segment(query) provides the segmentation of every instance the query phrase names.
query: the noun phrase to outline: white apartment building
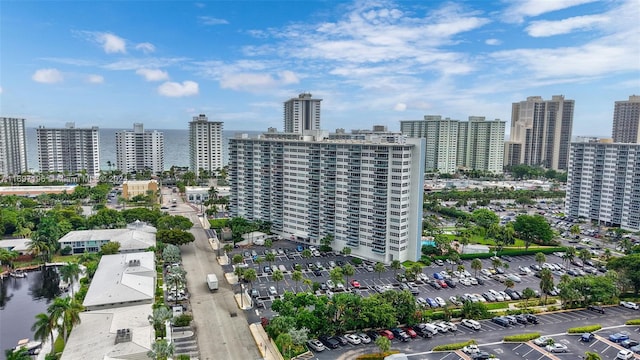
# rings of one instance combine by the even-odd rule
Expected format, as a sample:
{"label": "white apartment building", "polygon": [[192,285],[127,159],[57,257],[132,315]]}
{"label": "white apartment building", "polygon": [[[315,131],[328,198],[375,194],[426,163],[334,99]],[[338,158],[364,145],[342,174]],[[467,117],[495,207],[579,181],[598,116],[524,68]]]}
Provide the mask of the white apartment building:
{"label": "white apartment building", "polygon": [[327,235],[334,235],[333,248],[339,250],[350,246],[353,255],[361,258],[388,263],[394,260],[416,260],[420,258],[421,245],[423,176],[424,172],[424,139],[411,138],[398,134],[371,134],[365,139],[329,139],[328,133],[323,131],[311,131],[292,139],[291,134],[270,132],[251,139],[246,135],[239,135],[229,141],[229,174],[231,186],[230,207],[231,216],[238,216],[251,220],[264,220],[272,223],[272,231],[288,239],[309,244],[319,244],[320,239]]}
{"label": "white apartment building", "polygon": [[607,226],[617,226],[632,231],[640,231],[640,144],[636,144],[585,142],[577,143],[573,142],[571,146],[568,173],[568,179],[565,203],[565,214],[574,218],[582,218],[600,223]]}
{"label": "white apartment building", "polygon": [[207,115],[201,114],[198,116],[193,117],[193,121],[189,122],[190,169],[197,175],[203,170],[211,174],[223,167],[223,142],[222,138],[223,122],[208,121]]}
{"label": "white apartment building", "polygon": [[36,129],[39,166],[41,172],[46,173],[54,173],[54,172],[74,174],[79,173],[85,170],[87,175],[92,176],[96,176],[100,173],[99,148],[99,131],[97,126],[89,128],[75,128],[75,123],[71,122],[66,124],[66,128],[47,128],[41,126]]}
{"label": "white apartment building", "polygon": [[613,132],[612,130],[613,141],[617,143],[640,143],[640,96],[634,95],[631,95],[627,101],[615,101],[613,124]]}
{"label": "white apartment building", "polygon": [[457,157],[459,121],[448,118],[442,119],[441,115],[425,115],[423,120],[413,120],[401,121],[401,133],[410,137],[426,139],[425,152],[425,171],[429,172],[436,171],[441,173],[452,174],[456,171]]}
{"label": "white apartment building", "polygon": [[295,133],[300,134],[308,130],[320,130],[321,103],[322,99],[313,99],[311,93],[302,93],[296,98],[292,98],[284,103],[284,133]]}
{"label": "white apartment building", "polygon": [[26,144],[25,119],[1,117],[0,120],[0,177],[20,174],[28,170]]}
{"label": "white apartment building", "polygon": [[155,174],[161,173],[164,169],[164,138],[163,133],[156,130],[144,130],[143,124],[139,123],[134,123],[133,131],[123,130],[116,132],[116,160],[117,168],[124,173],[130,173],[140,171],[148,170]]}
{"label": "white apartment building", "polygon": [[554,95],[551,100],[544,100],[539,96],[532,96],[523,101],[512,104],[512,112],[510,140],[505,142],[504,159],[504,165],[510,166],[523,164],[533,166],[541,166],[548,169],[559,170],[567,170],[568,164],[573,118],[573,113],[575,104],[574,100],[567,100],[561,95]]}
{"label": "white apartment building", "polygon": [[489,172],[496,174],[502,174],[504,165],[504,142],[506,122],[498,119],[491,121],[486,121],[485,117],[475,116],[470,116],[467,122],[460,121],[458,129],[457,167],[472,170],[479,170]]}

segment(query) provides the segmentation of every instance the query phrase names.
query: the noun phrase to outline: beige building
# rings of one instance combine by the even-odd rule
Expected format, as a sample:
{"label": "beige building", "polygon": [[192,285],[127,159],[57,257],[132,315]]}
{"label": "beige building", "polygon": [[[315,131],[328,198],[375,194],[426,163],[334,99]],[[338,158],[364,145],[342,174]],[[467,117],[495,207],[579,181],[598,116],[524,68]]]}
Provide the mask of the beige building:
{"label": "beige building", "polygon": [[148,195],[151,190],[155,195],[159,189],[159,185],[157,180],[129,180],[122,183],[122,197],[128,200],[138,195]]}
{"label": "beige building", "polygon": [[615,143],[640,143],[640,96],[633,95],[626,101],[616,101],[614,111],[612,136]]}
{"label": "beige building", "polygon": [[425,115],[423,120],[415,120],[401,121],[401,131],[403,135],[415,138],[426,138],[425,155],[425,172],[437,171],[441,173],[451,174],[456,171],[456,162],[458,143],[458,138],[459,120],[455,120],[448,118],[442,119],[441,115]]}

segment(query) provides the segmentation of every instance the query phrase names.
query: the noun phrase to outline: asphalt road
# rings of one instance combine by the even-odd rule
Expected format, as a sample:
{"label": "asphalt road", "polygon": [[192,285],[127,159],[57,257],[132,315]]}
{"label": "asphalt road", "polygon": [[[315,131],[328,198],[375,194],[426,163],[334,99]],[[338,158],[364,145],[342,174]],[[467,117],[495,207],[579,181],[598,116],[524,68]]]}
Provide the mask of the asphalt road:
{"label": "asphalt road", "polygon": [[[231,287],[224,279],[222,268],[216,261],[216,255],[210,246],[205,232],[197,218],[196,213],[188,204],[180,204],[169,213],[189,217],[195,225],[191,230],[195,237],[195,242],[187,245],[181,246],[183,266],[187,273],[187,285],[190,296],[190,304],[194,319],[193,323],[197,331],[198,344],[200,352],[200,359],[204,360],[223,359],[260,359],[260,355],[254,340],[249,331],[245,313],[239,309],[233,297],[233,291]],[[219,280],[220,289],[213,293],[209,291],[205,281],[207,273],[215,273]]]}

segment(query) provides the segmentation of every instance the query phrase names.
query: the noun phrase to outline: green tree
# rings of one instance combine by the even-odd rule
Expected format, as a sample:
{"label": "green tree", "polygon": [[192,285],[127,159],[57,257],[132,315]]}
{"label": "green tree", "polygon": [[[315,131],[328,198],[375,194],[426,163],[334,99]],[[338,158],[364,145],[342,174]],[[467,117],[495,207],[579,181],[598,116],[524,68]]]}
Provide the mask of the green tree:
{"label": "green tree", "polygon": [[497,269],[497,268],[502,266],[503,264],[503,262],[498,258],[493,258],[491,262],[493,269]]}
{"label": "green tree", "polygon": [[181,230],[186,231],[192,228],[193,224],[189,219],[183,216],[177,215],[163,215],[157,220],[156,225],[158,231],[163,230]]}
{"label": "green tree", "polygon": [[155,360],[166,360],[174,355],[175,348],[173,344],[168,342],[164,339],[160,339],[155,341],[152,345],[151,350],[147,354],[148,357]]}
{"label": "green tree", "polygon": [[19,253],[15,251],[4,249],[6,248],[0,248],[0,265],[7,264],[10,269],[13,269],[13,262],[19,255]]}
{"label": "green tree", "polygon": [[115,241],[111,241],[101,246],[100,250],[103,255],[108,255],[117,254],[121,245],[119,242]]}
{"label": "green tree", "polygon": [[320,249],[318,249],[322,252],[328,252],[332,251],[332,247],[331,244],[332,244],[334,240],[334,236],[330,234],[326,234],[323,238],[320,239]]}
{"label": "green tree", "polygon": [[345,275],[347,283],[349,283],[350,276],[351,277],[355,275],[355,269],[352,265],[347,263],[343,267],[343,274]]}
{"label": "green tree", "polygon": [[303,280],[304,277],[303,276],[302,272],[298,270],[294,270],[292,274],[292,279],[295,283],[296,292],[299,290],[298,285],[299,282]]}
{"label": "green tree", "polygon": [[591,254],[589,250],[587,249],[581,249],[578,253],[578,257],[582,262],[582,268],[584,268],[585,264],[585,262],[591,259]]}
{"label": "green tree", "polygon": [[471,301],[465,301],[463,305],[461,313],[463,318],[479,320],[480,319],[487,318],[489,313],[485,304],[481,302],[477,302],[475,303]]}
{"label": "green tree", "polygon": [[477,273],[482,269],[482,263],[480,259],[476,258],[472,260],[471,265],[471,269],[475,270],[474,271],[474,277],[477,277]]}
{"label": "green tree", "polygon": [[267,249],[271,249],[273,245],[273,241],[271,239],[267,239],[266,241],[265,239],[264,245]]}
{"label": "green tree", "polygon": [[276,287],[279,294],[279,282],[283,280],[284,280],[284,274],[279,270],[274,270],[272,276],[272,280],[276,283]]}
{"label": "green tree", "polygon": [[391,342],[387,337],[383,336],[379,336],[375,341],[376,346],[379,348],[381,354],[383,354],[387,352],[391,349]]}
{"label": "green tree", "polygon": [[176,246],[171,244],[167,244],[163,250],[162,253],[162,257],[165,263],[169,263],[170,264],[179,262],[181,258],[180,249]]}
{"label": "green tree", "polygon": [[537,215],[520,215],[516,217],[513,227],[517,236],[525,242],[525,250],[529,247],[532,242],[541,244],[542,245],[549,245],[554,236],[554,234],[547,220],[543,216],[535,214]]}
{"label": "green tree", "polygon": [[73,326],[80,323],[79,313],[83,311],[82,305],[77,301],[69,297],[65,297],[61,298],[55,298],[52,304],[48,308],[49,315],[53,320],[59,330],[65,344]]}
{"label": "green tree", "polygon": [[542,265],[545,261],[546,263],[546,257],[544,253],[540,252],[539,252],[535,254],[535,261],[540,265]]}
{"label": "green tree", "polygon": [[474,210],[471,216],[472,221],[477,225],[487,231],[492,224],[499,224],[500,218],[492,211],[487,209],[481,208],[483,209],[478,209]]}
{"label": "green tree", "polygon": [[269,266],[271,266],[273,262],[274,260],[275,262],[275,254],[274,256],[273,252],[270,252],[265,255],[265,259],[269,264]]}
{"label": "green tree", "polygon": [[575,236],[580,234],[581,232],[580,226],[578,224],[574,224],[570,229],[570,233]]}
{"label": "green tree", "polygon": [[566,247],[565,252],[562,257],[563,261],[564,262],[568,263],[572,263],[574,261],[576,254],[576,250],[574,247],[568,246],[570,247]]}
{"label": "green tree", "polygon": [[75,281],[77,281],[82,271],[81,270],[78,263],[67,262],[66,265],[62,266],[59,270],[61,279],[70,285],[71,294],[73,298],[73,290]]}
{"label": "green tree", "polygon": [[[51,344],[54,344],[53,332],[56,326],[55,322],[53,317],[48,314],[44,313],[40,313],[35,316],[36,320],[31,329],[34,333],[34,339],[39,340],[43,342],[47,340],[47,337],[50,337]],[[52,345],[50,354],[54,352],[54,348]]]}
{"label": "green tree", "polygon": [[173,317],[173,314],[171,310],[165,306],[160,306],[153,309],[152,315],[149,315],[148,318],[149,323],[154,327],[155,331],[156,337],[164,337],[166,333],[165,322]]}
{"label": "green tree", "polygon": [[601,356],[599,354],[587,351],[588,352],[585,352],[584,360],[602,360]]}
{"label": "green tree", "polygon": [[243,274],[243,278],[250,283],[251,288],[253,289],[253,282],[257,280],[257,273],[256,269],[252,268],[248,268]]}
{"label": "green tree", "polygon": [[374,271],[378,273],[379,277],[379,280],[381,277],[381,273],[385,271],[384,263],[378,262],[374,265]]}
{"label": "green tree", "polygon": [[350,247],[346,246],[345,246],[342,251],[342,252],[345,256],[349,256],[351,254],[352,250]]}
{"label": "green tree", "polygon": [[27,348],[23,348],[18,351],[14,351],[14,349],[9,349],[5,350],[5,354],[6,360],[31,360],[32,358],[28,353]]}
{"label": "green tree", "polygon": [[167,244],[172,244],[177,246],[187,244],[192,242],[196,239],[192,233],[183,230],[175,229],[171,229],[169,230],[158,230],[156,234],[156,239],[161,242]]}
{"label": "green tree", "polygon": [[548,269],[543,269],[540,273],[540,282],[539,284],[541,292],[544,294],[544,303],[546,306],[546,302],[548,294],[554,287],[554,281],[552,272]]}
{"label": "green tree", "polygon": [[329,275],[330,279],[336,284],[341,283],[339,284],[344,284],[344,276],[343,271],[341,267],[338,266],[330,270]]}
{"label": "green tree", "polygon": [[506,279],[504,283],[505,287],[505,290],[513,288],[515,285],[514,281],[510,279]]}
{"label": "green tree", "polygon": [[278,347],[286,358],[290,358],[291,356],[291,350],[293,346],[293,343],[291,335],[287,332],[279,334],[275,341]]}
{"label": "green tree", "polygon": [[394,278],[397,274],[397,271],[401,269],[402,267],[402,265],[400,261],[398,260],[393,260],[390,265],[391,269],[395,270],[394,271]]}
{"label": "green tree", "polygon": [[180,289],[184,288],[186,281],[185,277],[186,273],[185,270],[179,267],[170,267],[167,272],[165,276],[165,280],[167,284],[174,291],[174,295],[176,303],[177,304],[178,293]]}
{"label": "green tree", "polygon": [[301,253],[302,258],[307,259],[311,258],[312,255],[311,250],[307,249],[304,249]]}
{"label": "green tree", "polygon": [[534,298],[535,296],[536,295],[534,290],[528,287],[522,291],[522,297],[524,301],[525,309],[526,311],[528,308],[528,301],[530,298]]}

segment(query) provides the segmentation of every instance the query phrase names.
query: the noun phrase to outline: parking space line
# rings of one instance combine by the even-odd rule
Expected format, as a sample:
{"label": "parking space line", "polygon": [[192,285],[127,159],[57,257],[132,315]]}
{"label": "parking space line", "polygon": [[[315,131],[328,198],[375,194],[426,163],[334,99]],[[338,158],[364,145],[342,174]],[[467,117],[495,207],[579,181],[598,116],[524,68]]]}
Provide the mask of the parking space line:
{"label": "parking space line", "polygon": [[560,360],[560,358],[559,358],[553,354],[546,351],[542,349],[536,345],[531,341],[529,341],[525,343],[538,352],[543,355],[538,359],[546,358],[544,357],[554,360]]}

